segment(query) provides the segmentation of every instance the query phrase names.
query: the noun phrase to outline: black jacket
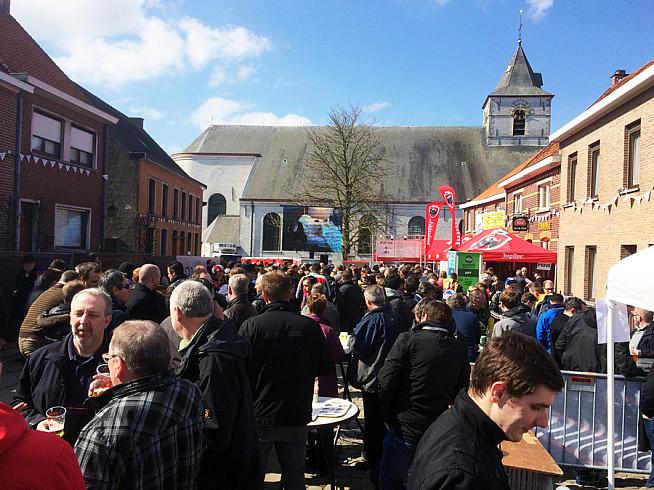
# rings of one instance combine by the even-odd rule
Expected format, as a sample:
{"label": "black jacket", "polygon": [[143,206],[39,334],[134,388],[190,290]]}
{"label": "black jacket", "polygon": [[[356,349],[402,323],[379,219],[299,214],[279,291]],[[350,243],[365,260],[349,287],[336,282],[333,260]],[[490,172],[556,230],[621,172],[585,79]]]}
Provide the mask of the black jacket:
{"label": "black jacket", "polygon": [[200,488],[240,489],[261,488],[263,483],[263,469],[261,464],[259,442],[257,434],[251,393],[245,363],[249,348],[248,339],[235,335],[234,322],[211,318],[203,327],[202,331],[194,337],[190,345],[180,352],[182,356],[181,363],[177,370],[177,377],[194,382],[202,393],[204,410],[205,436],[207,447],[198,479]]}
{"label": "black jacket", "polygon": [[420,441],[409,473],[407,489],[414,490],[496,490],[506,490],[510,489],[502,461],[502,453],[498,446],[506,437],[502,429],[486,415],[468,395],[463,389],[457,396],[454,405],[437,419],[429,428]]}
{"label": "black jacket", "polygon": [[403,297],[396,291],[389,288],[385,288],[385,292],[387,297],[387,300],[391,308],[396,310],[402,319],[405,327],[404,330],[410,329],[413,323],[414,317],[409,307],[405,302]]}
{"label": "black jacket", "polygon": [[165,298],[157,292],[148,288],[141,283],[137,283],[128,300],[126,305],[128,314],[130,319],[150,320],[160,324],[169,314]]}
{"label": "black jacket", "polygon": [[313,388],[315,377],[328,374],[332,367],[329,357],[326,341],[319,324],[313,320],[297,313],[289,302],[275,302],[267,305],[261,314],[246,320],[238,333],[250,340],[250,349],[248,361],[248,373],[254,398],[254,406],[257,424],[263,426],[302,426],[311,421]]}
{"label": "black jacket", "polygon": [[557,354],[561,360],[561,365],[564,370],[584,372],[606,373],[606,367],[605,344],[598,344],[596,313],[594,308],[589,308],[586,312],[577,314],[570,318],[565,328],[558,338],[555,348]]}
{"label": "black jacket", "polygon": [[244,321],[249,318],[257,315],[257,311],[253,304],[249,302],[247,294],[242,294],[233,299],[229,304],[227,309],[223,313],[235,322],[237,331],[239,329]]}
{"label": "black jacket", "polygon": [[[80,387],[79,379],[74,372],[74,366],[68,355],[68,345],[71,340],[72,335],[68,334],[61,341],[50,344],[36,350],[29,356],[20,376],[15,396],[12,405],[21,402],[27,403],[28,408],[23,412],[27,421],[33,427],[46,418],[44,414],[48,408],[55,406],[82,407],[88,391],[88,384]],[[82,368],[90,381],[98,365],[101,361],[101,354],[108,351],[106,340],[92,360]]]}
{"label": "black jacket", "polygon": [[447,328],[430,322],[423,322],[414,327],[411,332],[405,332],[399,335],[378,375],[379,383],[379,392],[383,418],[404,441],[417,444],[424,432],[439,415],[444,412],[460,390],[469,386],[470,366],[468,359],[467,345],[449,334]]}
{"label": "black jacket", "polygon": [[110,323],[107,328],[107,332],[111,335],[116,328],[126,321],[129,320],[129,316],[126,311],[126,306],[121,304],[113,295],[111,295],[112,303],[112,319]]}
{"label": "black jacket", "polygon": [[351,332],[362,317],[365,304],[363,293],[360,288],[351,281],[348,281],[341,284],[336,293],[335,302],[339,310],[340,316],[340,327],[342,332]]}
{"label": "black jacket", "polygon": [[638,348],[640,351],[639,357],[646,358],[654,358],[654,321],[646,327],[640,340],[638,344]]}

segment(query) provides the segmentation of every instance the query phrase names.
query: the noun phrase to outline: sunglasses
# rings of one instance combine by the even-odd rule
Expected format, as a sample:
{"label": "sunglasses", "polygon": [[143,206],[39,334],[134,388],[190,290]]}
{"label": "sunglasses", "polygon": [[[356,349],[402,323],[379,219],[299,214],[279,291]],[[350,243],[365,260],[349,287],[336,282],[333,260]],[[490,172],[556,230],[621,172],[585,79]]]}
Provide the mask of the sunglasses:
{"label": "sunglasses", "polygon": [[124,283],[116,287],[120,290],[123,289],[133,290],[135,286],[134,285],[133,283]]}

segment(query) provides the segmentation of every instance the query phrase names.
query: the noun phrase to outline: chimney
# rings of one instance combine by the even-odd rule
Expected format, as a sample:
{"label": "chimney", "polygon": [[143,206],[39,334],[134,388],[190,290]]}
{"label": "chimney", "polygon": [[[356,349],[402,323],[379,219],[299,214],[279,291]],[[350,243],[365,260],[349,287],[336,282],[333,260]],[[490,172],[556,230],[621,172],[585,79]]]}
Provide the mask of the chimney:
{"label": "chimney", "polygon": [[0,0],[0,11],[1,11],[7,14],[10,14],[10,6],[11,0]]}
{"label": "chimney", "polygon": [[611,82],[611,86],[613,86],[620,82],[623,79],[628,76],[628,75],[624,69],[617,69],[610,78]]}
{"label": "chimney", "polygon": [[138,117],[128,117],[129,122],[133,125],[142,130],[144,125],[144,118]]}

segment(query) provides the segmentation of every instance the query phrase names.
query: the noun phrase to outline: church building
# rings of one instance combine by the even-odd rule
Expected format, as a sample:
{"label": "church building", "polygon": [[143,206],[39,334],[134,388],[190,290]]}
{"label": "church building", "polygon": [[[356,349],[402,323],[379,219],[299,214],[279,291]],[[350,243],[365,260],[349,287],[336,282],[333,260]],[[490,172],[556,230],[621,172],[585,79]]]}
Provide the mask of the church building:
{"label": "church building", "polygon": [[[191,177],[206,184],[202,216],[204,252],[209,243],[212,254],[220,248],[219,244],[236,244],[241,255],[307,257],[314,255],[322,259],[339,260],[340,254],[338,210],[304,206],[292,198],[300,194],[304,161],[310,150],[306,127],[219,125],[210,125],[182,152],[171,157]],[[459,127],[375,127],[381,140],[390,169],[389,176],[381,181],[377,190],[385,199],[389,225],[386,234],[402,237],[424,235],[425,227],[424,213],[427,202],[441,199],[437,187],[450,184],[457,192],[457,202],[464,202],[472,198],[515,167],[545,147],[549,141],[552,94],[542,89],[542,75],[533,71],[520,43],[495,88],[487,97],[483,105],[483,126]],[[448,239],[452,216],[444,211],[436,238]],[[376,238],[371,236],[369,241],[360,243],[356,252],[359,258],[369,258]],[[461,221],[462,213],[458,210],[454,219]]]}

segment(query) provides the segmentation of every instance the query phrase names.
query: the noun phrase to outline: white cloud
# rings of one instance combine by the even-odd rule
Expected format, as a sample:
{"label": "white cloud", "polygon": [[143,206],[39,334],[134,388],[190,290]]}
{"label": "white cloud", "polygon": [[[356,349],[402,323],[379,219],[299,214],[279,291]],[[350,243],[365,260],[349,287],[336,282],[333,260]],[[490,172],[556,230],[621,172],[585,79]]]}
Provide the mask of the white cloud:
{"label": "white cloud", "polygon": [[232,84],[246,81],[252,77],[256,72],[256,68],[249,65],[244,65],[231,68],[229,74],[226,67],[222,65],[214,65],[210,74],[208,84],[211,87],[217,87],[226,84]]}
{"label": "white cloud", "polygon": [[256,68],[252,66],[242,66],[238,68],[237,77],[239,81],[244,81],[250,79],[256,72]]}
{"label": "white cloud", "polygon": [[140,117],[144,118],[147,125],[147,121],[157,121],[161,120],[164,115],[163,113],[155,108],[150,107],[146,106],[133,106],[129,108],[130,114],[128,115],[135,117]]}
{"label": "white cloud", "polygon": [[366,113],[373,113],[378,112],[391,105],[389,102],[385,101],[378,101],[371,104],[362,107],[362,111]]}
{"label": "white cloud", "polygon": [[437,6],[442,7],[446,5],[449,1],[450,0],[434,0],[434,2]]}
{"label": "white cloud", "polygon": [[553,6],[554,0],[527,0],[527,5],[528,7],[527,14],[532,20],[537,21],[541,20],[546,14],[549,9]]}
{"label": "white cloud", "polygon": [[272,48],[269,38],[255,34],[242,26],[230,25],[215,27],[204,24],[200,19],[177,15],[175,4],[165,0],[118,0],[104,1],[70,0],[55,3],[51,0],[22,0],[12,6],[12,13],[26,29],[40,41],[48,43],[54,49],[55,59],[70,76],[78,81],[119,87],[130,82],[151,79],[164,75],[203,69],[213,63],[237,63],[258,57]]}
{"label": "white cloud", "polygon": [[190,121],[202,130],[206,129],[211,124],[230,124],[253,125],[284,126],[303,126],[312,124],[310,120],[303,116],[295,114],[287,114],[283,116],[279,116],[269,112],[262,112],[252,111],[253,108],[251,104],[223,98],[219,97],[214,97],[206,100],[194,111],[190,114]]}
{"label": "white cloud", "polygon": [[216,87],[224,83],[226,79],[226,73],[224,68],[219,65],[215,65],[210,74],[208,83],[210,87]]}

